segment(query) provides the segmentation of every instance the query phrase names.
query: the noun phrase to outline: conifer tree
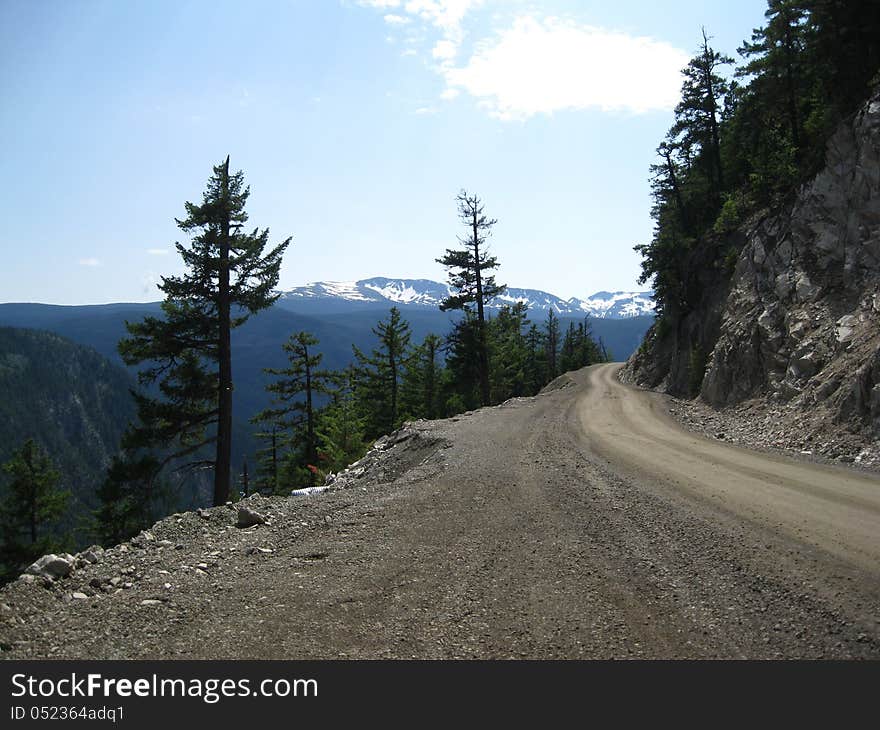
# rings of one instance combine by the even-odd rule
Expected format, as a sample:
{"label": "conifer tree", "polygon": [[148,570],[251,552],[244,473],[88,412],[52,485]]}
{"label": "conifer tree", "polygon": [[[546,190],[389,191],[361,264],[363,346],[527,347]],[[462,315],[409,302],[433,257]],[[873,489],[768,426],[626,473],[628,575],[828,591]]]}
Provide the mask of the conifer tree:
{"label": "conifer tree", "polygon": [[393,431],[401,424],[400,395],[400,386],[410,354],[410,326],[402,317],[397,307],[391,307],[388,321],[381,321],[372,330],[378,339],[378,346],[369,356],[353,345],[358,377],[358,398],[366,418],[367,436],[373,438]]}
{"label": "conifer tree", "polygon": [[27,439],[2,467],[7,483],[3,500],[0,504],[0,569],[4,578],[19,572],[41,555],[59,549],[64,543],[52,533],[52,528],[66,510],[71,494],[59,488],[60,474],[54,467],[49,456],[31,439]]}
{"label": "conifer tree", "polygon": [[232,389],[231,331],[245,322],[250,315],[270,306],[278,297],[272,292],[277,284],[282,256],[291,239],[267,250],[269,229],[245,231],[244,226],[248,218],[245,207],[250,191],[241,172],[229,174],[229,157],[214,169],[200,205],[186,202],[186,219],[176,221],[181,230],[193,236],[189,247],[177,242],[176,247],[188,271],[180,276],[163,277],[159,288],[165,295],[162,318],[149,316],[139,323],[125,323],[130,336],[119,342],[120,353],[127,365],[149,364],[139,375],[143,385],[158,384],[159,397],[137,394],[139,423],[130,430],[123,445],[130,450],[162,450],[163,457],[157,466],[195,455],[213,443],[215,450],[213,458],[196,461],[214,468],[214,505],[226,503],[231,485]]}
{"label": "conifer tree", "polygon": [[682,98],[675,110],[676,121],[672,133],[678,143],[699,153],[708,181],[711,196],[718,201],[725,184],[721,153],[720,129],[723,100],[729,89],[727,82],[718,72],[720,66],[733,63],[732,59],[714,50],[709,44],[709,39],[704,29],[702,33],[702,43],[696,56],[692,58],[683,72],[685,79],[682,86]]}
{"label": "conifer tree", "polygon": [[545,346],[547,369],[547,382],[551,381],[559,375],[558,366],[559,336],[559,320],[552,308],[548,310],[548,315],[545,324]]}
{"label": "conifer tree", "polygon": [[536,395],[548,381],[547,374],[547,361],[544,337],[537,325],[532,322],[525,335],[526,358],[525,365],[525,381],[528,395]]}
{"label": "conifer tree", "polygon": [[280,467],[282,446],[281,441],[282,432],[277,423],[271,421],[266,423],[266,427],[255,435],[264,445],[256,451],[257,465],[256,463],[255,487],[258,491],[270,494],[280,493]]}
{"label": "conifer tree", "polygon": [[99,505],[94,514],[94,531],[102,545],[114,545],[120,543],[152,524],[158,515],[161,499],[166,496],[167,486],[154,478],[158,471],[157,458],[148,454],[143,454],[138,457],[124,452],[113,459],[104,481],[97,490]]}
{"label": "conifer tree", "polygon": [[[295,481],[301,481],[298,477],[305,476],[310,484],[314,484],[318,458],[317,417],[316,396],[329,393],[331,374],[319,368],[323,355],[314,350],[319,340],[305,332],[300,332],[290,337],[283,347],[289,358],[289,366],[282,369],[263,369],[266,374],[277,376],[275,380],[266,386],[266,390],[273,394],[273,405],[253,418],[254,422],[267,422],[273,424],[279,432],[286,433],[286,442],[292,447],[288,454],[288,463]],[[279,468],[276,460],[275,469]]]}
{"label": "conifer tree", "polygon": [[496,284],[494,275],[486,273],[498,268],[497,257],[489,255],[487,241],[497,220],[486,217],[481,199],[462,190],[457,198],[459,217],[468,230],[467,235],[458,237],[462,248],[446,250],[446,255],[436,260],[448,269],[449,275],[449,284],[457,292],[444,299],[440,306],[441,311],[454,310],[466,310],[475,316],[477,343],[476,355],[481,405],[490,404],[489,357],[484,305],[503,292],[507,286]]}
{"label": "conifer tree", "polygon": [[510,398],[531,395],[527,382],[527,367],[529,355],[524,330],[528,326],[527,305],[521,301],[511,305],[502,306],[496,317],[489,322],[489,330],[492,397],[492,402],[501,402]]}
{"label": "conifer tree", "polygon": [[355,391],[357,382],[356,370],[352,366],[334,374],[335,386],[331,394],[331,403],[320,413],[318,426],[319,460],[326,471],[337,472],[361,458],[366,451],[365,426],[364,418],[360,415]]}
{"label": "conifer tree", "polygon": [[407,363],[402,386],[404,410],[409,418],[436,419],[440,414],[440,386],[442,366],[438,362],[442,341],[437,335],[429,334],[413,352]]}

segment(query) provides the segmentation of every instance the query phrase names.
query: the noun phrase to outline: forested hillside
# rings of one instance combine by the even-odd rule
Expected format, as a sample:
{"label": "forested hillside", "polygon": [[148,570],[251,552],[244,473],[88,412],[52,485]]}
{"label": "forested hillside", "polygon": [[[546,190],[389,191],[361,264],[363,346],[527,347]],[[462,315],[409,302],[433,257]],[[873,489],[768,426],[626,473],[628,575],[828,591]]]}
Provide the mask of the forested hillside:
{"label": "forested hillside", "polygon": [[[834,130],[849,121],[868,97],[880,71],[880,4],[872,0],[769,0],[764,23],[736,50],[740,63],[712,44],[711,29],[703,29],[696,53],[685,70],[680,104],[676,107],[674,124],[658,147],[658,160],[652,167],[654,235],[649,243],[635,247],[643,254],[643,282],[652,281],[659,316],[636,360],[639,382],[680,395],[698,394],[721,328],[724,305],[731,290],[731,280],[752,232],[767,219],[792,211],[798,191],[826,164],[826,146]],[[782,244],[789,232],[783,222],[768,238],[770,247]],[[834,236],[858,235],[844,224]],[[841,216],[855,199],[841,200]],[[715,393],[714,401],[726,400],[727,394]],[[807,234],[821,239],[818,228]],[[829,281],[831,288],[846,283]]]}
{"label": "forested hillside", "polygon": [[[4,463],[25,440],[32,438],[49,456],[61,475],[60,487],[71,492],[68,509],[60,524],[62,531],[80,527],[80,523],[96,505],[95,491],[104,478],[107,466],[118,449],[121,435],[135,411],[129,390],[135,382],[124,369],[112,363],[93,349],[69,341],[51,332],[14,328],[0,327],[0,463]],[[0,489],[5,488],[5,479],[0,475]]]}

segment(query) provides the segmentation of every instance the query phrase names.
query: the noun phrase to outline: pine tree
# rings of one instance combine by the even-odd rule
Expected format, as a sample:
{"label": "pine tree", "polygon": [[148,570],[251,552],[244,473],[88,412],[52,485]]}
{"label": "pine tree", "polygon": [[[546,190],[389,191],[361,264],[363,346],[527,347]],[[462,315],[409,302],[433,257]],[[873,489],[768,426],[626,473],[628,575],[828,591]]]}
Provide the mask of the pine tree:
{"label": "pine tree", "polygon": [[[300,481],[296,475],[305,476],[310,484],[314,484],[318,458],[318,440],[316,432],[317,412],[315,401],[317,395],[330,393],[330,373],[319,368],[323,355],[313,350],[319,341],[304,331],[291,336],[283,346],[289,360],[289,366],[283,369],[264,369],[265,373],[277,378],[265,387],[273,396],[273,402],[270,407],[253,418],[254,423],[267,422],[276,426],[278,432],[287,434],[285,440],[291,448],[287,455],[288,467],[295,481]],[[275,470],[279,469],[276,453]]]}
{"label": "pine tree", "polygon": [[547,376],[547,361],[544,337],[536,324],[531,324],[525,335],[526,359],[524,367],[525,371],[526,395],[536,395],[549,380]]}
{"label": "pine tree", "polygon": [[438,362],[442,340],[434,334],[429,334],[413,352],[407,363],[402,385],[403,408],[408,418],[415,419],[419,418],[432,419],[438,418],[440,414],[440,389],[442,373],[442,367]]}
{"label": "pine tree", "polygon": [[702,33],[702,43],[697,55],[689,62],[683,73],[685,78],[682,88],[682,98],[675,110],[676,121],[672,131],[673,139],[688,150],[693,150],[698,154],[706,172],[711,196],[718,202],[725,185],[721,153],[720,127],[723,101],[729,90],[728,82],[717,72],[720,66],[734,63],[732,59],[715,51],[709,44],[709,39],[704,29]]}
{"label": "pine tree", "polygon": [[469,310],[464,310],[464,316],[454,323],[446,339],[446,393],[444,409],[448,415],[476,409],[482,404],[481,387],[480,352],[481,347],[479,322],[476,315]]}
{"label": "pine tree", "polygon": [[454,310],[472,311],[475,305],[477,336],[477,365],[481,402],[484,406],[490,404],[489,358],[484,305],[505,291],[505,285],[496,284],[494,276],[486,273],[498,267],[497,258],[489,255],[487,241],[497,220],[486,217],[481,199],[462,190],[457,198],[459,217],[468,230],[468,234],[458,239],[462,249],[447,249],[445,256],[436,260],[448,269],[450,286],[457,292],[444,300],[440,306],[441,311]]}
{"label": "pine tree", "polygon": [[511,306],[507,305],[500,308],[497,316],[489,322],[490,368],[493,402],[501,402],[510,398],[531,395],[527,382],[527,367],[529,355],[524,331],[529,323],[527,317],[527,305],[521,301]]}
{"label": "pine tree", "polygon": [[559,321],[553,310],[549,308],[547,319],[545,323],[545,347],[547,367],[547,376],[548,382],[559,376],[558,365],[559,337]]}
{"label": "pine tree", "polygon": [[355,393],[357,382],[357,375],[353,366],[335,374],[336,386],[331,394],[331,403],[320,412],[318,425],[319,459],[325,471],[337,472],[361,458],[366,451],[365,426],[364,418],[360,416]]}
{"label": "pine tree", "polygon": [[266,252],[269,235],[268,229],[245,232],[245,207],[250,191],[244,185],[243,172],[229,173],[229,158],[215,168],[200,205],[185,203],[187,218],[176,221],[181,230],[192,235],[190,248],[176,242],[176,248],[188,270],[184,275],[163,277],[159,289],[166,295],[162,307],[164,318],[148,317],[139,323],[125,323],[130,336],[119,343],[119,351],[127,365],[151,364],[139,374],[142,385],[158,383],[160,398],[139,394],[136,398],[140,423],[133,428],[123,444],[131,450],[156,449],[164,451],[160,467],[173,460],[189,457],[214,443],[215,457],[198,461],[214,467],[214,505],[226,503],[231,485],[232,390],[231,330],[243,324],[250,315],[270,306],[279,296],[272,292],[277,284],[282,257],[290,238]]}
{"label": "pine tree", "polygon": [[282,446],[281,442],[282,430],[276,422],[268,422],[265,429],[255,434],[256,438],[266,445],[257,450],[256,455],[257,463],[256,470],[255,487],[258,491],[270,494],[280,493],[280,463]]}
{"label": "pine tree", "polygon": [[66,510],[71,494],[59,488],[60,475],[49,458],[32,439],[27,439],[23,444],[1,468],[7,479],[4,499],[0,505],[0,560],[3,577],[9,577],[19,572],[41,555],[58,549],[64,544],[51,530]]}
{"label": "pine tree", "polygon": [[353,350],[357,364],[359,401],[366,418],[367,436],[374,438],[393,431],[401,424],[400,395],[400,386],[410,354],[409,345],[411,335],[409,323],[402,319],[400,311],[392,306],[388,321],[380,321],[372,331],[378,337],[379,345],[369,356],[353,345]]}
{"label": "pine tree", "polygon": [[158,515],[160,502],[167,494],[167,486],[155,479],[158,468],[157,459],[150,455],[135,456],[124,452],[113,459],[104,481],[97,491],[99,506],[94,515],[94,531],[102,545],[117,545],[152,524]]}

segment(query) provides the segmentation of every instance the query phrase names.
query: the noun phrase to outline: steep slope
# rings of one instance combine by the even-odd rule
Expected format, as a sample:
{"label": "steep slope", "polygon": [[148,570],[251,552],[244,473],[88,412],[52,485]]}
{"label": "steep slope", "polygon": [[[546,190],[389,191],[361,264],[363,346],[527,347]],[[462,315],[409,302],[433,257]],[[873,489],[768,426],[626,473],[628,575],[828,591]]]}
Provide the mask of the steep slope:
{"label": "steep slope", "polygon": [[110,362],[93,349],[75,344],[50,332],[1,327],[0,332],[0,462],[5,462],[11,453],[27,438],[33,438],[48,452],[62,475],[61,486],[74,494],[65,526],[71,527],[94,506],[94,493],[112,456],[116,453],[121,435],[134,412],[129,390],[134,382],[126,371]]}
{"label": "steep slope", "polygon": [[691,315],[671,327],[656,327],[629,363],[624,377],[639,384],[683,396],[698,386],[700,398],[718,408],[755,400],[776,406],[781,419],[790,424],[793,445],[804,448],[811,443],[831,439],[835,430],[858,436],[844,449],[832,448],[828,454],[852,458],[852,451],[872,444],[880,434],[880,93],[876,93],[860,112],[838,130],[828,143],[825,169],[799,191],[791,208],[754,219],[717,247],[736,245],[742,248],[732,272],[706,266],[707,295]]}

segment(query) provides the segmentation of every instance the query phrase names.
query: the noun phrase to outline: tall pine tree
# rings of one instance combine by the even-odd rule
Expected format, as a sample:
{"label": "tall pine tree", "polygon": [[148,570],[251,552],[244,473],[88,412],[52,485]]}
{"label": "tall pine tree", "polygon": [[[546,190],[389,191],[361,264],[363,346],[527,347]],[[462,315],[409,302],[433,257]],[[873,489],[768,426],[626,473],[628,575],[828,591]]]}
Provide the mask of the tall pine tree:
{"label": "tall pine tree", "polygon": [[493,275],[486,273],[497,268],[499,264],[496,257],[489,255],[487,240],[496,221],[485,216],[483,204],[479,197],[462,190],[457,198],[459,217],[468,230],[467,235],[459,237],[460,249],[448,249],[442,258],[436,259],[449,271],[449,284],[457,292],[444,299],[440,306],[441,311],[454,310],[468,310],[475,314],[477,333],[477,362],[481,403],[485,406],[491,402],[488,343],[484,305],[505,290],[505,285],[497,285]]}
{"label": "tall pine tree", "polygon": [[299,481],[296,475],[305,476],[310,484],[314,484],[318,458],[318,439],[316,431],[317,417],[316,396],[329,393],[331,374],[319,368],[323,355],[314,350],[319,341],[307,332],[300,332],[291,336],[283,346],[289,360],[289,366],[282,369],[264,369],[265,373],[276,376],[275,380],[266,386],[266,390],[273,394],[273,404],[253,419],[257,422],[267,422],[276,426],[276,432],[287,433],[286,441],[291,447],[288,462],[294,473],[294,480]]}
{"label": "tall pine tree", "polygon": [[125,446],[134,450],[149,449],[162,450],[164,455],[159,465],[194,455],[212,443],[216,446],[213,458],[200,460],[214,467],[214,505],[223,504],[228,499],[231,485],[232,401],[233,380],[231,350],[231,331],[245,322],[250,315],[270,306],[278,297],[272,292],[277,284],[282,257],[290,239],[268,250],[269,229],[244,231],[248,217],[244,209],[250,192],[244,185],[243,172],[229,173],[229,157],[214,169],[200,205],[185,202],[186,219],[176,221],[180,229],[192,236],[190,247],[175,243],[188,272],[180,276],[163,277],[159,289],[164,293],[163,318],[148,317],[139,323],[125,323],[130,336],[119,342],[119,350],[127,365],[150,364],[140,375],[141,384],[158,384],[159,397],[137,395],[139,422],[126,437]]}
{"label": "tall pine tree", "polygon": [[401,316],[400,312],[396,307],[392,307],[387,321],[380,321],[372,331],[378,337],[378,346],[369,356],[353,345],[358,377],[358,398],[366,418],[367,436],[373,438],[389,433],[401,424],[400,395],[401,382],[410,356],[410,326]]}
{"label": "tall pine tree", "polygon": [[3,501],[0,505],[0,578],[13,576],[42,554],[58,549],[63,543],[51,530],[66,509],[70,498],[70,493],[59,488],[60,475],[53,465],[50,458],[32,439],[28,439],[1,468],[8,480]]}

